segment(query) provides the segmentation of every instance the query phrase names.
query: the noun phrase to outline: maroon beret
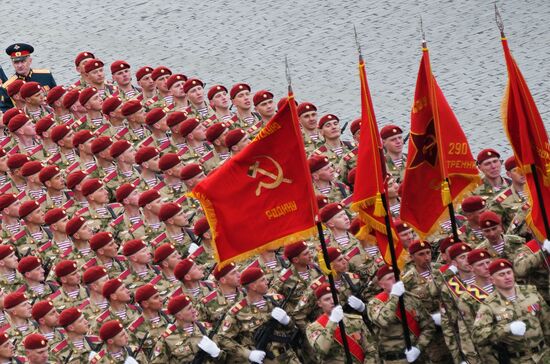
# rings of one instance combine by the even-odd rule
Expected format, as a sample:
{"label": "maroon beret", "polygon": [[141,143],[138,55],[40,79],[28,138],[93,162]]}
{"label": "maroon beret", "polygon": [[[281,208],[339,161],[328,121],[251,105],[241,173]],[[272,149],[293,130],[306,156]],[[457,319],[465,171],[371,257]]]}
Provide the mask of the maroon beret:
{"label": "maroon beret", "polygon": [[46,98],[46,102],[51,106],[64,95],[67,91],[63,86],[58,85],[58,86],[53,87],[48,93]]}
{"label": "maroon beret", "polygon": [[140,81],[144,76],[152,73],[153,72],[153,68],[149,66],[145,66],[140,68],[139,68],[136,73],[136,77],[137,81]]}
{"label": "maroon beret", "polygon": [[313,154],[308,160],[309,169],[311,173],[313,173],[326,166],[329,165],[330,162],[327,156],[323,155]]}
{"label": "maroon beret", "polygon": [[21,170],[21,174],[23,177],[27,177],[38,173],[42,170],[43,166],[41,162],[39,161],[28,161],[22,166]]}
{"label": "maroon beret", "polygon": [[168,115],[166,122],[168,127],[172,128],[187,119],[187,117],[186,113],[179,111],[174,111]]}
{"label": "maroon beret", "polygon": [[174,274],[176,278],[182,282],[184,281],[184,279],[185,275],[189,272],[193,265],[195,264],[193,260],[189,258],[187,258],[182,260],[175,266],[174,270]]}
{"label": "maroon beret", "polygon": [[504,164],[506,171],[510,171],[517,167],[517,162],[515,156],[512,156],[507,159],[506,160]]}
{"label": "maroon beret", "polygon": [[329,258],[329,262],[332,262],[342,255],[342,252],[340,248],[332,247],[328,247],[327,250]]}
{"label": "maroon beret", "polygon": [[161,171],[165,171],[178,165],[181,161],[177,153],[166,153],[160,157],[158,165]]}
{"label": "maroon beret", "polygon": [[6,156],[6,154],[5,150],[1,147],[0,148],[0,158]]}
{"label": "maroon beret", "polygon": [[139,303],[148,299],[158,293],[157,289],[151,284],[145,284],[138,288],[135,293],[135,301]]}
{"label": "maroon beret", "polygon": [[31,333],[25,337],[23,341],[23,345],[26,350],[30,350],[46,348],[48,346],[48,342],[45,336],[42,335],[37,333]]}
{"label": "maroon beret", "polygon": [[54,310],[54,306],[51,301],[47,300],[43,300],[38,302],[33,305],[31,313],[34,320],[37,321],[41,318],[48,314],[53,308]]}
{"label": "maroon beret", "polygon": [[256,106],[262,102],[266,100],[272,100],[274,96],[270,91],[265,90],[261,90],[257,92],[256,92],[253,97],[253,102],[254,106]]}
{"label": "maroon beret", "polygon": [[176,251],[175,247],[173,244],[169,243],[164,243],[155,250],[153,260],[155,264],[159,264],[163,261],[174,252]]}
{"label": "maroon beret", "polygon": [[212,100],[217,93],[224,91],[227,93],[228,91],[226,87],[222,85],[213,85],[209,90],[207,94],[209,100]]}
{"label": "maroon beret", "polygon": [[180,171],[180,176],[179,174],[180,179],[184,181],[192,178],[204,172],[203,168],[200,164],[194,163],[190,163],[182,168]]}
{"label": "maroon beret", "polygon": [[227,148],[231,149],[231,147],[237,144],[245,137],[246,137],[246,134],[244,130],[240,128],[236,128],[229,131],[225,136],[225,144]]}
{"label": "maroon beret", "polygon": [[295,243],[287,245],[284,248],[284,256],[290,261],[299,255],[308,248],[306,243],[304,241],[300,241]]}
{"label": "maroon beret", "polygon": [[491,255],[490,254],[487,250],[482,248],[478,248],[470,251],[467,258],[468,264],[472,265],[473,264],[486,259],[491,259]]}
{"label": "maroon beret", "polygon": [[20,92],[21,88],[25,83],[26,82],[20,79],[16,79],[7,86],[6,89],[8,96],[11,98],[15,95]]}
{"label": "maroon beret", "polygon": [[95,59],[92,59],[85,64],[84,69],[85,72],[88,73],[96,69],[100,68],[104,66],[104,64],[101,60],[97,59],[93,58]]}
{"label": "maroon beret", "polygon": [[93,193],[104,186],[104,183],[98,178],[92,178],[85,181],[84,182],[81,189],[84,196],[87,196]]}
{"label": "maroon beret", "polygon": [[181,123],[179,127],[179,132],[183,137],[187,137],[200,123],[200,120],[197,118],[189,118]]}
{"label": "maroon beret", "polygon": [[82,182],[87,175],[85,172],[81,171],[76,171],[71,173],[67,176],[66,181],[67,188],[71,189],[71,190],[75,188],[78,184]]}
{"label": "maroon beret", "polygon": [[508,268],[513,269],[513,266],[511,262],[506,259],[500,258],[491,262],[488,268],[489,269],[489,273],[492,275],[500,271]]}
{"label": "maroon beret", "polygon": [[327,122],[334,121],[334,120],[339,121],[338,117],[332,114],[326,114],[320,118],[318,124],[318,128],[321,129]]}
{"label": "maroon beret", "polygon": [[141,164],[159,155],[159,151],[155,147],[149,146],[144,146],[137,150],[135,157],[135,161],[137,164]]}
{"label": "maroon beret", "polygon": [[412,230],[412,227],[410,225],[403,221],[399,219],[395,219],[393,223],[397,233],[402,233],[407,231]]}
{"label": "maroon beret", "polygon": [[452,260],[463,254],[470,252],[472,249],[469,245],[461,242],[459,243],[454,244],[449,248],[448,255],[451,260]]}
{"label": "maroon beret", "polygon": [[183,82],[187,81],[187,77],[185,75],[181,74],[173,74],[167,79],[166,83],[166,87],[169,89],[177,82]]}
{"label": "maroon beret", "polygon": [[51,126],[54,125],[55,121],[52,114],[50,114],[43,117],[36,122],[35,126],[35,130],[38,135],[42,136],[44,132],[45,132],[50,129]]}
{"label": "maroon beret", "polygon": [[184,84],[183,89],[184,87],[184,92],[186,93],[193,88],[197,86],[199,86],[204,87],[204,83],[200,80],[195,78],[190,78],[192,79],[188,79]]}
{"label": "maroon beret", "polygon": [[13,194],[3,194],[1,195],[0,196],[0,211],[1,211],[9,206],[13,203],[17,201],[17,196]]}
{"label": "maroon beret", "polygon": [[111,339],[124,330],[124,328],[122,324],[117,320],[111,320],[106,322],[100,327],[99,334],[101,340],[106,341],[110,339]]}
{"label": "maroon beret", "polygon": [[163,109],[163,108],[158,107],[150,110],[146,115],[145,119],[145,123],[150,126],[154,125],[167,115],[166,114]]}
{"label": "maroon beret", "polygon": [[317,299],[321,299],[320,298],[327,294],[331,294],[331,288],[329,284],[327,283],[323,283],[315,289],[315,295]]}
{"label": "maroon beret", "polygon": [[8,127],[9,131],[13,133],[19,129],[26,124],[29,120],[29,118],[24,114],[18,114],[14,116],[9,120]]}
{"label": "maroon beret", "polygon": [[416,240],[410,244],[408,248],[409,252],[411,255],[423,250],[430,249],[431,251],[431,246],[429,242],[426,241]]}
{"label": "maroon beret", "polygon": [[297,108],[298,117],[307,112],[316,111],[318,111],[317,110],[316,106],[311,103],[307,102],[302,102],[304,103],[299,104]]}
{"label": "maroon beret", "polygon": [[6,332],[2,332],[1,334],[0,332],[0,345],[2,345],[7,342],[9,338]]}
{"label": "maroon beret", "polygon": [[110,65],[111,74],[115,74],[116,72],[130,68],[130,66],[126,61],[122,60],[116,60]]}
{"label": "maroon beret", "polygon": [[107,276],[108,276],[107,270],[102,266],[92,266],[85,270],[82,277],[84,285],[85,284],[90,284],[95,282],[101,278]]}
{"label": "maroon beret", "polygon": [[79,319],[82,314],[82,312],[76,307],[69,307],[61,312],[58,319],[58,322],[60,326],[65,328],[67,327],[73,323],[78,319]]}
{"label": "maroon beret", "polygon": [[487,210],[480,214],[479,218],[479,222],[480,226],[482,229],[492,227],[501,224],[501,217],[493,211]]}
{"label": "maroon beret", "polygon": [[14,307],[28,300],[26,296],[23,292],[19,292],[17,291],[7,294],[4,299],[4,307],[5,309],[9,309]]}
{"label": "maroon beret", "polygon": [[231,263],[225,265],[223,268],[219,269],[219,265],[216,265],[216,267],[214,270],[213,274],[216,280],[218,280],[218,281],[230,272],[236,268],[236,267],[235,263],[231,262]]}
{"label": "maroon beret", "polygon": [[202,236],[205,233],[210,230],[210,227],[206,217],[202,217],[195,222],[194,227],[194,234],[198,236]]}
{"label": "maroon beret", "polygon": [[25,154],[16,153],[9,156],[7,161],[7,165],[10,170],[15,170],[13,169],[21,168],[24,164],[30,160],[28,156]]}
{"label": "maroon beret", "polygon": [[167,306],[167,310],[169,314],[174,315],[176,314],[184,308],[191,304],[191,299],[187,296],[183,294],[181,295],[171,297],[169,301]]}
{"label": "maroon beret", "polygon": [[141,110],[142,108],[141,102],[138,100],[130,100],[123,104],[121,111],[122,115],[126,117],[131,115]]}
{"label": "maroon beret", "polygon": [[128,141],[124,139],[122,139],[114,142],[111,146],[109,151],[112,158],[116,158],[123,154],[124,152],[132,146],[132,144]]}
{"label": "maroon beret", "polygon": [[380,135],[382,139],[386,139],[393,136],[398,135],[403,133],[402,129],[399,127],[395,125],[391,124],[392,125],[387,125],[383,127],[380,131]]}
{"label": "maroon beret", "polygon": [[40,173],[39,174],[39,180],[44,184],[55,176],[61,172],[61,171],[58,166],[53,165],[49,165],[41,169]]}
{"label": "maroon beret", "polygon": [[388,274],[392,273],[393,274],[394,272],[393,267],[389,265],[383,265],[377,270],[376,275],[377,279],[379,280],[381,279]]}
{"label": "maroon beret", "polygon": [[231,88],[230,93],[230,98],[233,99],[237,96],[237,94],[241,92],[242,91],[246,90],[250,92],[251,90],[250,86],[248,84],[242,83],[237,83]]}
{"label": "maroon beret", "polygon": [[16,252],[12,245],[3,244],[1,245],[0,246],[0,260],[2,260],[7,257]]}
{"label": "maroon beret", "polygon": [[2,117],[2,121],[3,125],[8,126],[10,119],[19,114],[23,114],[25,113],[21,110],[15,107],[13,107],[5,112]]}
{"label": "maroon beret", "polygon": [[80,94],[80,90],[78,89],[74,89],[69,91],[68,91],[65,95],[62,102],[63,106],[65,109],[69,109],[78,101]]}
{"label": "maroon beret", "polygon": [[109,299],[111,295],[117,291],[122,285],[123,287],[123,281],[119,278],[113,278],[115,279],[110,279],[106,281],[104,285],[102,290],[102,294],[105,298]]}
{"label": "maroon beret", "polygon": [[171,218],[180,212],[182,207],[179,203],[171,202],[169,202],[162,205],[161,205],[158,216],[160,221],[164,222]]}
{"label": "maroon beret", "polygon": [[109,115],[110,113],[115,111],[118,107],[122,105],[122,99],[119,97],[115,96],[111,96],[104,100],[103,104],[102,105],[102,111],[104,115]]}
{"label": "maroon beret", "polygon": [[124,243],[122,249],[123,255],[128,257],[134,254],[135,254],[147,246],[144,243],[141,239],[133,239]]}
{"label": "maroon beret", "polygon": [[35,200],[29,200],[31,201],[27,201],[23,202],[19,208],[18,213],[20,218],[22,219],[29,215],[32,212],[40,208],[40,204]]}
{"label": "maroon beret", "polygon": [[493,158],[500,158],[500,154],[495,150],[491,148],[481,150],[477,156],[477,165],[481,164],[486,160]]}
{"label": "maroon beret", "polygon": [[24,274],[33,270],[41,266],[41,261],[38,257],[32,256],[28,256],[21,258],[21,259],[18,263],[17,270],[22,274]]}
{"label": "maroon beret", "polygon": [[361,124],[361,119],[357,119],[353,121],[350,126],[350,130],[352,134],[353,135],[354,135],[360,130]]}
{"label": "maroon beret", "polygon": [[75,59],[75,66],[78,67],[83,60],[88,59],[94,59],[95,57],[93,53],[89,52],[79,52]]}
{"label": "maroon beret", "polygon": [[22,85],[19,92],[22,98],[24,99],[32,96],[36,94],[42,90],[42,89],[41,85],[37,82],[31,81],[32,82],[27,82]]}
{"label": "maroon beret", "polygon": [[132,183],[124,183],[116,189],[115,195],[116,199],[117,202],[122,203],[122,201],[126,198],[135,190],[137,186]]}
{"label": "maroon beret", "polygon": [[467,196],[462,202],[461,206],[463,211],[469,213],[478,211],[486,207],[486,203],[484,199],[482,197],[478,196]]}
{"label": "maroon beret", "polygon": [[322,222],[325,223],[327,222],[333,217],[337,214],[342,211],[344,211],[343,206],[339,203],[329,203],[324,207],[320,210],[319,214]]}
{"label": "maroon beret", "polygon": [[80,92],[79,99],[78,99],[81,105],[84,106],[91,98],[93,96],[98,93],[98,89],[94,87],[87,87]]}
{"label": "maroon beret", "polygon": [[99,153],[111,146],[112,142],[113,143],[112,139],[108,136],[99,136],[92,142],[91,146],[91,150],[94,155]]}
{"label": "maroon beret", "polygon": [[54,271],[56,276],[59,278],[66,276],[76,271],[77,269],[77,265],[76,261],[72,260],[61,260],[55,267]]}
{"label": "maroon beret", "polygon": [[462,242],[459,239],[458,241],[454,239],[455,238],[451,236],[445,238],[440,242],[439,249],[441,253],[445,253],[447,249],[453,245],[454,244]]}
{"label": "maroon beret", "polygon": [[229,125],[223,122],[219,123],[215,123],[206,129],[206,139],[211,143],[213,143],[217,138],[221,136],[226,129],[228,129]]}
{"label": "maroon beret", "polygon": [[70,219],[69,220],[66,225],[66,234],[71,237],[83,226],[86,221],[85,217],[79,216],[75,216]]}
{"label": "maroon beret", "polygon": [[164,66],[160,66],[156,68],[151,72],[151,78],[155,81],[162,76],[167,75],[172,75],[172,73],[170,69]]}
{"label": "maroon beret", "polygon": [[160,198],[161,197],[160,193],[157,190],[153,189],[152,189],[142,192],[139,197],[138,202],[139,207],[143,207],[156,200]]}
{"label": "maroon beret", "polygon": [[108,232],[99,232],[92,236],[92,237],[89,242],[90,246],[92,250],[96,251],[100,249],[108,244],[113,240],[113,236],[112,233]]}
{"label": "maroon beret", "polygon": [[256,281],[265,275],[264,274],[262,270],[262,269],[255,267],[249,267],[243,271],[241,275],[240,282],[243,286],[251,283]]}
{"label": "maroon beret", "polygon": [[45,217],[45,224],[47,225],[51,225],[59,221],[67,216],[65,210],[62,208],[53,208],[46,212]]}
{"label": "maroon beret", "polygon": [[57,125],[53,127],[51,131],[50,136],[53,142],[56,143],[62,139],[67,135],[68,135],[71,130],[66,124],[61,124],[63,125]]}
{"label": "maroon beret", "polygon": [[75,147],[75,148],[89,140],[93,138],[93,133],[89,130],[78,130],[74,135],[72,139],[73,147]]}

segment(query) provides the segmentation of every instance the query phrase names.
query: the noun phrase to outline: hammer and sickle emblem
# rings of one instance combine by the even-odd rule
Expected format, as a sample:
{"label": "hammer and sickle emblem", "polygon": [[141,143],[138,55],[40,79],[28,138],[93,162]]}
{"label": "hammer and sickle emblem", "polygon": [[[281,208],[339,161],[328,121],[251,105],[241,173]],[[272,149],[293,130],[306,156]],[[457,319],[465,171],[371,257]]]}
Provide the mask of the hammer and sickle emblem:
{"label": "hammer and sickle emblem", "polygon": [[282,168],[280,164],[272,158],[266,155],[262,155],[257,158],[265,158],[272,162],[276,169],[277,173],[275,174],[260,167],[260,163],[261,162],[257,161],[249,167],[248,174],[251,178],[257,178],[258,174],[269,177],[272,181],[270,182],[260,181],[257,188],[255,192],[256,196],[260,195],[262,187],[266,189],[274,189],[280,186],[283,182],[291,184],[293,181],[284,177]]}

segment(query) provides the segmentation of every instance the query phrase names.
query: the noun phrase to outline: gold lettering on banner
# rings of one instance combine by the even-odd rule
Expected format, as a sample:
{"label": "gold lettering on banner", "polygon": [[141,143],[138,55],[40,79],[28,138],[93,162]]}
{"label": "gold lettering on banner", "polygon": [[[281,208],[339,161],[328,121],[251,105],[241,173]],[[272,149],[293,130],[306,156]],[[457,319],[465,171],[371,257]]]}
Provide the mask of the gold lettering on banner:
{"label": "gold lettering on banner", "polygon": [[412,106],[413,113],[418,113],[428,105],[428,101],[427,97],[422,97],[414,102],[413,107]]}
{"label": "gold lettering on banner", "polygon": [[298,209],[296,202],[297,201],[289,201],[275,207],[271,209],[265,211],[266,217],[270,220],[282,217],[283,216],[293,212],[296,212]]}
{"label": "gold lettering on banner", "polygon": [[272,123],[267,125],[262,129],[260,131],[253,141],[254,142],[258,141],[272,134],[278,130],[282,128],[280,124],[276,122],[272,122]]}
{"label": "gold lettering on banner", "polygon": [[256,196],[258,196],[261,194],[262,188],[271,190],[275,189],[280,186],[283,182],[289,184],[293,181],[284,177],[282,168],[279,163],[269,156],[265,155],[261,155],[256,158],[264,158],[272,162],[276,169],[276,174],[269,171],[261,167],[260,166],[260,162],[256,161],[253,165],[249,166],[248,176],[255,179],[259,177],[258,174],[268,177],[272,182],[259,181],[258,186],[255,192]]}

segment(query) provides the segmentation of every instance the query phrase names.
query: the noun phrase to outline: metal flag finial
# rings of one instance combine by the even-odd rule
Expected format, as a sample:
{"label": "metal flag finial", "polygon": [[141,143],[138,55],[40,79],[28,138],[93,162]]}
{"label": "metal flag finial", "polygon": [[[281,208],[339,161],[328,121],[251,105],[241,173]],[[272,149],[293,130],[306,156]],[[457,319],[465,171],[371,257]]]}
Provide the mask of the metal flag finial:
{"label": "metal flag finial", "polygon": [[494,4],[495,14],[495,20],[498,28],[499,28],[502,39],[503,38],[505,37],[504,32],[504,26],[502,18],[499,10],[498,9],[497,3],[495,0]]}
{"label": "metal flag finial", "polygon": [[353,25],[354,32],[354,36],[357,49],[359,56],[360,61],[362,61],[363,57],[362,56],[362,52],[360,43],[358,37],[357,30],[355,25]]}
{"label": "metal flag finial", "polygon": [[427,45],[425,33],[423,25],[423,19],[421,14],[420,17],[420,26],[422,41],[422,47],[425,48],[427,47]]}
{"label": "metal flag finial", "polygon": [[285,72],[288,86],[289,92],[292,92],[292,85],[290,71],[287,54],[286,56],[285,54]]}

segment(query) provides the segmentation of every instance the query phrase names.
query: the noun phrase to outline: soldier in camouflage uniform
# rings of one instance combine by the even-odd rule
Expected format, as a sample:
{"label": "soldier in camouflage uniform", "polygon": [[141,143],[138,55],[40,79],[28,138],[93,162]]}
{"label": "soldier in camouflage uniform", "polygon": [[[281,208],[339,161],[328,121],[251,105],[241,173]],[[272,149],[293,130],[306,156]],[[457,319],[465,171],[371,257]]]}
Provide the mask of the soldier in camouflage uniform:
{"label": "soldier in camouflage uniform", "polygon": [[[34,329],[32,322],[30,319],[32,316],[31,305],[26,296],[23,292],[17,291],[6,295],[4,299],[4,308],[7,314],[8,322],[2,329],[11,339],[16,339],[20,344],[24,337],[33,331]],[[23,348],[19,345],[17,349],[18,354],[23,354]]]}
{"label": "soldier in camouflage uniform", "polygon": [[23,277],[21,275],[17,270],[18,264],[18,260],[15,249],[12,245],[0,245],[0,289],[9,291],[13,287],[17,287],[24,283]]}
{"label": "soldier in camouflage uniform", "polygon": [[479,218],[480,214],[486,211],[486,202],[484,198],[480,196],[468,196],[462,201],[461,206],[463,216],[466,218],[466,223],[459,228],[459,236],[462,241],[467,243],[472,247],[479,245],[484,239],[482,229],[479,223]]}
{"label": "soldier in camouflage uniform", "polygon": [[78,268],[76,261],[70,260],[62,260],[56,265],[54,270],[58,281],[60,284],[60,288],[52,295],[49,298],[58,309],[62,310],[68,307],[79,307],[88,297],[88,293],[85,288],[81,284],[81,274]]}
{"label": "soldier in camouflage uniform", "polygon": [[103,312],[107,309],[109,303],[102,293],[103,286],[109,278],[107,271],[104,266],[93,266],[86,269],[83,274],[83,282],[86,286],[89,293],[89,299],[81,305],[82,314],[90,321],[94,321]]}
{"label": "soldier in camouflage uniform", "polygon": [[87,336],[89,329],[89,324],[85,317],[79,309],[75,307],[70,307],[61,312],[59,316],[59,325],[65,329],[66,334],[66,338],[58,344],[52,347],[52,355],[64,363],[71,364],[78,364],[84,362],[88,362],[91,358],[95,356],[99,341],[97,336]]}
{"label": "soldier in camouflage uniform", "polygon": [[252,111],[252,106],[251,87],[245,83],[236,83],[230,90],[230,97],[232,102],[236,109],[237,120],[233,127],[241,128],[253,137],[259,132],[259,126],[261,126],[261,119],[260,115]]}
{"label": "soldier in camouflage uniform", "polygon": [[486,198],[488,203],[491,204],[493,199],[500,193],[511,185],[511,180],[501,176],[501,172],[502,162],[500,158],[500,155],[496,150],[488,148],[489,149],[484,149],[477,155],[477,163],[478,167],[483,174],[482,183],[474,190],[473,194]]}
{"label": "soldier in camouflage uniform", "polygon": [[208,296],[215,288],[212,283],[204,280],[204,271],[202,267],[189,258],[185,258],[179,262],[174,269],[174,274],[179,281],[182,282],[183,293],[187,295],[192,299],[194,304],[198,305],[203,298]]}
{"label": "soldier in camouflage uniform", "polygon": [[[338,117],[332,114],[327,114],[319,119],[318,128],[324,139],[324,144],[314,151],[314,155],[325,155],[334,166],[339,166],[343,158],[355,149],[356,145],[353,142],[341,140],[341,131]],[[341,180],[345,179],[344,171],[336,170],[337,173],[341,175]]]}
{"label": "soldier in camouflage uniform", "polygon": [[181,286],[174,274],[174,268],[181,259],[181,256],[174,245],[170,243],[164,243],[156,248],[153,259],[154,264],[159,267],[161,271],[160,274],[162,278],[157,282],[155,286],[162,298],[165,302],[177,289],[181,290]]}
{"label": "soldier in camouflage uniform", "polygon": [[252,126],[250,131],[253,132],[261,128],[267,124],[271,118],[275,115],[276,109],[273,99],[274,95],[270,91],[264,90],[260,90],[255,93],[252,100],[256,111],[260,116],[261,120],[256,125]]}
{"label": "soldier in camouflage uniform", "polygon": [[384,126],[380,131],[380,134],[386,155],[386,170],[399,184],[403,181],[407,156],[403,151],[404,142],[402,129],[398,126],[392,124]]}
{"label": "soldier in camouflage uniform", "polygon": [[105,322],[101,327],[99,331],[99,335],[101,339],[107,346],[90,359],[90,364],[102,363],[117,364],[136,364],[139,362],[132,356],[133,354],[128,346],[129,340],[129,336],[122,323],[116,319]]}
{"label": "soldier in camouflage uniform", "polygon": [[485,238],[485,240],[476,247],[486,249],[495,258],[499,257],[513,261],[525,243],[524,239],[518,236],[508,235],[503,235],[503,230],[500,216],[491,211],[485,211],[480,216],[480,225]]}
{"label": "soldier in camouflage uniform", "polygon": [[41,363],[45,363],[48,361],[50,348],[49,347],[50,342],[43,335],[36,333],[31,333],[24,338],[22,343],[25,350],[25,357],[30,364]]}
{"label": "soldier in camouflage uniform", "polygon": [[485,299],[478,311],[473,326],[473,340],[476,345],[492,345],[496,356],[500,354],[502,358],[507,357],[510,363],[550,363],[550,351],[545,343],[550,339],[550,309],[544,300],[533,286],[520,286],[515,283],[512,263],[505,259],[497,259],[489,265],[489,271],[496,290]]}
{"label": "soldier in camouflage uniform", "polygon": [[111,279],[104,283],[102,291],[103,296],[109,301],[108,309],[98,316],[95,323],[97,328],[109,320],[118,320],[126,327],[136,320],[140,313],[139,307],[129,303],[132,301],[131,293],[120,278],[114,278],[116,279]]}
{"label": "soldier in camouflage uniform", "polygon": [[548,257],[550,253],[550,243],[547,239],[541,244],[535,240],[531,240],[524,245],[515,257],[513,261],[515,275],[527,284],[532,285],[536,287],[540,295],[544,298],[546,302],[550,304],[550,284],[549,279],[550,261]]}
{"label": "soldier in camouflage uniform", "polygon": [[322,155],[314,155],[308,159],[309,167],[313,182],[315,193],[325,195],[330,202],[340,202],[350,195],[349,187],[335,179],[335,170],[333,165],[327,157]]}
{"label": "soldier in camouflage uniform", "polygon": [[[36,328],[35,332],[46,337],[51,348],[52,348],[60,342],[64,340],[65,334],[64,330],[60,328],[58,322],[59,314],[56,308],[52,302],[48,300],[40,301],[34,304],[31,312],[32,316],[36,323]],[[50,355],[50,360],[54,362],[53,351]]]}
{"label": "soldier in camouflage uniform", "polygon": [[93,235],[93,233],[84,217],[80,216],[76,216],[67,221],[66,230],[67,234],[73,242],[73,247],[70,248],[70,252],[64,257],[67,260],[75,260],[79,268],[85,265],[90,260],[94,258],[94,254],[89,245],[89,241]]}
{"label": "soldier in camouflage uniform", "polygon": [[303,103],[299,104],[297,110],[298,114],[304,142],[305,149],[308,156],[312,154],[316,150],[323,145],[324,139],[319,133],[318,124],[317,110],[316,106],[308,102]]}
{"label": "soldier in camouflage uniform", "polygon": [[147,283],[152,283],[153,285],[160,281],[162,278],[158,269],[151,265],[152,259],[150,248],[141,239],[134,239],[124,243],[122,247],[122,251],[128,262],[128,269],[119,276],[130,290],[133,291],[138,287]]}
{"label": "soldier in camouflage uniform", "polygon": [[243,293],[240,287],[240,273],[235,264],[233,263],[229,263],[221,269],[215,268],[213,274],[217,283],[217,288],[212,292],[201,300],[198,309],[200,312],[200,316],[205,318],[206,321],[213,323],[223,319],[228,311],[235,303],[243,299]]}
{"label": "soldier in camouflage uniform", "polygon": [[197,118],[201,121],[207,120],[215,114],[211,107],[208,104],[204,97],[204,83],[200,80],[196,78],[191,78],[185,82],[183,87],[188,99],[190,107],[186,110],[189,118]]}
{"label": "soldier in camouflage uniform", "polygon": [[128,132],[124,135],[124,139],[129,141],[138,149],[140,143],[144,140],[150,135],[150,131],[145,127],[145,112],[140,101],[138,100],[130,100],[123,104],[121,111],[122,115],[127,118],[128,124]]}
{"label": "soldier in camouflage uniform", "polygon": [[46,276],[48,272],[45,272],[44,266],[48,265],[47,269],[51,268],[52,261],[48,259],[42,266],[42,261],[38,258],[34,256],[28,256],[21,259],[18,264],[18,270],[24,278],[24,284],[18,287],[18,291],[25,292],[27,296],[32,302],[46,299],[59,288],[52,282],[46,280]]}
{"label": "soldier in camouflage uniform", "polygon": [[107,232],[98,232],[90,240],[90,246],[96,255],[82,267],[86,269],[93,266],[104,266],[110,277],[116,277],[127,269],[127,263],[124,257],[119,256],[117,253],[119,248],[111,233]]}

